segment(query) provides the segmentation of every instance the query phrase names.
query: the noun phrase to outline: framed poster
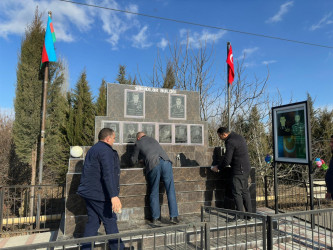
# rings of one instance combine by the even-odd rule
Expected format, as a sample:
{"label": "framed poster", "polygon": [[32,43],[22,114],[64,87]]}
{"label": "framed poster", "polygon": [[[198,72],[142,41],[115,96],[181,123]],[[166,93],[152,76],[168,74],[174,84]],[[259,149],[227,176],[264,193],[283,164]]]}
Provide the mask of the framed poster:
{"label": "framed poster", "polygon": [[171,124],[159,124],[159,142],[162,143],[172,143],[172,128]]}
{"label": "framed poster", "polygon": [[272,108],[273,133],[274,147],[274,160],[277,162],[295,163],[302,164],[309,164],[310,148],[310,132],[308,114],[308,108],[307,101],[301,102]]}
{"label": "framed poster", "polygon": [[203,126],[201,125],[190,125],[190,132],[191,138],[190,136],[191,142],[191,144],[202,144],[203,142]]}
{"label": "framed poster", "polygon": [[144,92],[140,91],[135,91],[127,89],[125,91],[125,117],[142,118],[144,118],[145,110],[145,99]]}
{"label": "framed poster", "polygon": [[172,119],[180,119],[185,120],[186,118],[186,95],[172,94],[170,94],[169,97],[169,118]]}
{"label": "framed poster", "polygon": [[181,143],[183,144],[188,142],[187,125],[177,125],[179,124],[175,125],[175,143]]}
{"label": "framed poster", "polygon": [[115,133],[116,137],[115,138],[115,142],[113,143],[120,143],[120,126],[119,122],[107,121],[102,121],[102,128],[109,128],[116,132]]}
{"label": "framed poster", "polygon": [[154,123],[142,123],[141,126],[141,131],[145,133],[146,135],[155,139],[156,138],[155,133],[156,132],[155,125]]}
{"label": "framed poster", "polygon": [[123,128],[123,143],[135,143],[136,139],[136,135],[138,131],[138,124],[136,123],[124,123]]}

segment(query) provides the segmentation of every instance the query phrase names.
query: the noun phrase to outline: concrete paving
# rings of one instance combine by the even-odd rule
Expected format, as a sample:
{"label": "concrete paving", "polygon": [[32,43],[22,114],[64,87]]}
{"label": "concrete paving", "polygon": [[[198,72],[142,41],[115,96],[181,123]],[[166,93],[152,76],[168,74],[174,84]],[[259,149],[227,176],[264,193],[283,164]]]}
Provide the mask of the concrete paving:
{"label": "concrete paving", "polygon": [[48,242],[56,240],[56,237],[57,231],[52,231],[50,232],[46,232],[38,233],[27,235],[16,236],[12,237],[8,237],[0,238],[0,249],[4,248],[20,246],[28,245],[32,244]]}

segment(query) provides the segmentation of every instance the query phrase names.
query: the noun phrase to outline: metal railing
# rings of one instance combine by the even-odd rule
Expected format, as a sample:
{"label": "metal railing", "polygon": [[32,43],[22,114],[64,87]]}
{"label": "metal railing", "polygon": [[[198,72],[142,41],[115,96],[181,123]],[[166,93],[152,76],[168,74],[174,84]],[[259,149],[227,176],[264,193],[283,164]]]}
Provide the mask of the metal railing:
{"label": "metal railing", "polygon": [[49,228],[58,229],[62,213],[64,213],[65,206],[64,189],[64,185],[18,185],[14,186],[0,186],[0,234],[15,234],[23,231],[26,232],[48,230]]}
{"label": "metal railing", "polygon": [[[278,178],[278,195],[277,200],[278,202],[277,206],[279,211],[284,212],[299,211],[310,210],[310,193],[309,184],[305,181],[300,181],[284,178]],[[273,176],[256,176],[256,185],[257,207],[262,207],[264,206],[275,210],[275,199],[273,185]],[[319,209],[332,206],[332,201],[326,200],[325,197],[326,191],[326,187],[323,180],[314,180],[313,184],[314,204],[314,209]]]}
{"label": "metal railing", "polygon": [[267,216],[267,249],[302,249],[306,248],[313,249],[333,249],[333,209],[322,209],[320,210],[316,210],[297,212],[293,212],[281,214],[273,214]]}
{"label": "metal railing", "polygon": [[257,214],[225,209],[212,207],[202,207],[201,214],[201,221],[209,222],[211,239],[210,240],[210,246],[214,249],[253,249],[251,248],[260,249],[266,249],[266,216]]}
{"label": "metal railing", "polygon": [[210,235],[209,224],[206,222],[198,222],[196,223],[192,223],[181,225],[168,226],[143,230],[134,230],[127,232],[92,237],[80,238],[75,239],[51,242],[4,248],[2,250],[11,250],[15,249],[18,250],[45,249],[60,248],[64,249],[68,248],[75,249],[80,249],[84,244],[88,244],[92,247],[104,249],[108,249],[108,241],[116,239],[118,242],[118,249],[120,249],[120,238],[126,246],[132,249],[158,249],[162,247],[168,247],[168,249],[209,249],[209,244]]}

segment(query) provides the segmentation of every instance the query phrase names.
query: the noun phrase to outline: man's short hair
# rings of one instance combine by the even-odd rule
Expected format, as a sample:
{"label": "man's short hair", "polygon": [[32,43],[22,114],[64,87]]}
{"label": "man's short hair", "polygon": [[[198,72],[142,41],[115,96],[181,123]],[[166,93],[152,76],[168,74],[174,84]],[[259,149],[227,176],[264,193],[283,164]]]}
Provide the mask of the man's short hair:
{"label": "man's short hair", "polygon": [[229,128],[224,127],[220,127],[219,129],[218,127],[217,133],[220,134],[228,133],[231,132],[227,129]]}
{"label": "man's short hair", "polygon": [[333,135],[331,135],[331,139],[333,139]]}
{"label": "man's short hair", "polygon": [[102,129],[101,129],[98,135],[98,139],[99,141],[104,140],[109,136],[111,136],[114,132],[114,130],[109,128],[104,128]]}

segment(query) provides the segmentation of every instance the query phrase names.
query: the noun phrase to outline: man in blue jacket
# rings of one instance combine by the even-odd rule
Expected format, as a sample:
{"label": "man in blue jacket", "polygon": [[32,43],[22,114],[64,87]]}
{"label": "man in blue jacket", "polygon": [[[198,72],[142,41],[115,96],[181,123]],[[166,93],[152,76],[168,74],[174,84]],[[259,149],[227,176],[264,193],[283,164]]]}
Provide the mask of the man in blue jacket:
{"label": "man in blue jacket", "polygon": [[[222,161],[218,166],[215,166],[211,169],[215,172],[221,170],[229,165],[231,166],[232,178],[232,192],[235,202],[237,211],[244,211],[244,206],[247,213],[248,212],[252,212],[250,193],[248,187],[248,179],[251,169],[248,151],[247,144],[244,138],[240,135],[234,132],[230,132],[227,128],[221,127],[216,131],[220,139],[225,141],[226,152]],[[243,217],[239,215],[238,219],[243,219]]]}
{"label": "man in blue jacket", "polygon": [[[119,186],[120,170],[119,157],[117,151],[112,148],[112,146],[115,140],[115,133],[112,129],[104,128],[99,132],[98,137],[99,141],[93,146],[89,150],[86,155],[83,168],[79,187],[77,193],[84,198],[86,204],[88,219],[83,237],[96,236],[102,220],[107,235],[118,233],[117,221],[117,217],[115,213],[121,212],[122,205],[118,197],[119,193]],[[124,244],[120,239],[120,244],[118,247],[118,239],[109,240],[110,249],[124,249]],[[90,244],[86,244],[81,249],[90,249]]]}
{"label": "man in blue jacket", "polygon": [[329,168],[326,173],[325,178],[326,185],[327,189],[326,199],[328,199],[332,200],[333,198],[333,135],[332,135],[330,140],[330,144],[332,155],[329,166]]}

